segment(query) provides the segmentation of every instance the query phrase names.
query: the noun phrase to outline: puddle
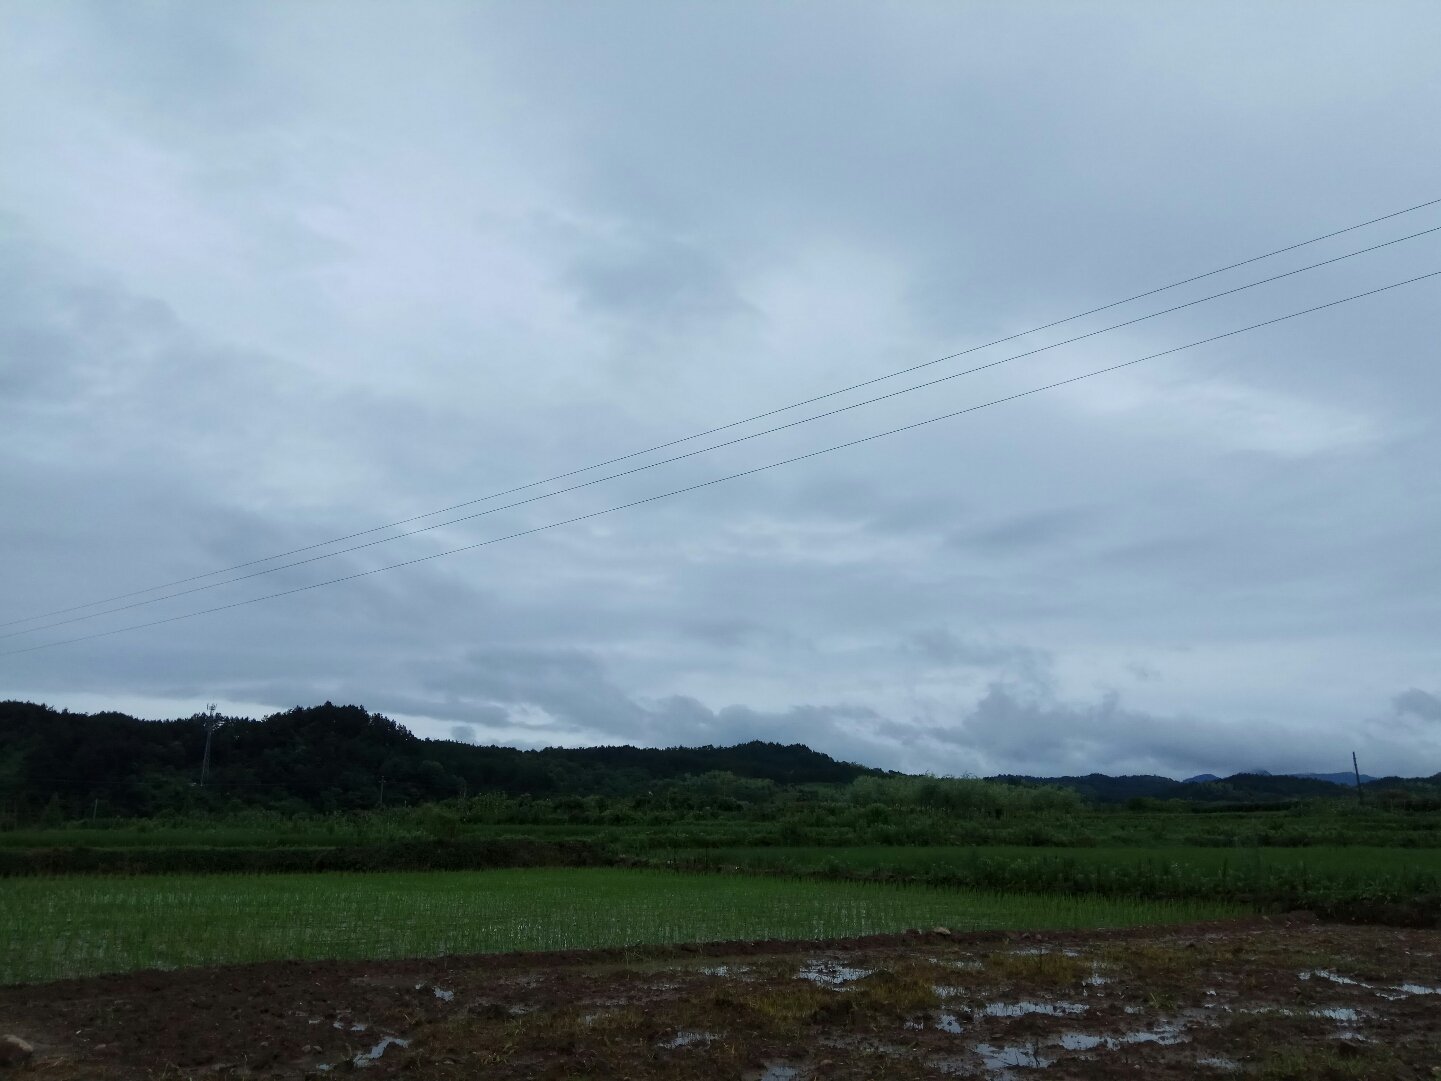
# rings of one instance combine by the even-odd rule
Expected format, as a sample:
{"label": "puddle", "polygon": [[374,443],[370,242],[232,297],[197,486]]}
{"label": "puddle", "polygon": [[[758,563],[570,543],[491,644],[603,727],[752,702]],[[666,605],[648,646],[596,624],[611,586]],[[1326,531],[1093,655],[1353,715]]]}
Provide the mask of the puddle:
{"label": "puddle", "polygon": [[1305,981],[1315,978],[1329,981],[1338,985],[1358,987],[1376,991],[1379,997],[1393,1001],[1410,996],[1421,995],[1441,994],[1441,988],[1411,983],[1405,983],[1389,987],[1382,987],[1338,974],[1329,970],[1318,969],[1314,970],[1304,970],[1298,973],[1298,979]]}
{"label": "puddle", "polygon": [[694,1030],[680,1030],[670,1039],[662,1042],[658,1045],[663,1048],[676,1049],[687,1047],[697,1044],[706,1044],[720,1037],[712,1033]]}
{"label": "puddle", "polygon": [[1041,956],[1051,954],[1057,954],[1067,957],[1082,957],[1082,951],[1072,948],[1063,948],[1058,950],[1047,947],[1026,947],[1009,951],[1011,956],[1021,957],[1026,956]]}
{"label": "puddle", "polygon": [[1003,1070],[1009,1068],[1030,1068],[1039,1069],[1049,1067],[1055,1060],[1041,1056],[1034,1046],[1011,1045],[1000,1047],[984,1044],[978,1044],[972,1049],[981,1057],[988,1070]]}
{"label": "puddle", "polygon": [[[1306,1016],[1329,1019],[1340,1024],[1353,1024],[1363,1020],[1362,1012],[1350,1007],[1318,1007],[1299,1010],[1276,1006],[1252,1007],[1233,1007],[1229,1005],[1219,1006],[1224,1012],[1263,1016],[1288,1017]],[[1366,1037],[1351,1029],[1341,1029],[1336,1033],[1338,1037],[1365,1041]],[[1381,995],[1388,998],[1399,998],[1405,996],[1393,996]],[[1217,1004],[1207,1004],[1207,1008],[1212,1008]]]}
{"label": "puddle", "polygon": [[1027,1001],[1013,1003],[993,1002],[983,1007],[981,1013],[991,1017],[1018,1017],[1034,1014],[1050,1016],[1070,1016],[1086,1012],[1088,1007],[1084,1004],[1071,1002],[1045,1003]]}
{"label": "puddle", "polygon": [[367,1031],[369,1024],[362,1022],[355,1022],[348,1025],[344,1022],[338,1020],[331,1023],[335,1030],[348,1031],[354,1033],[361,1033]]}
{"label": "puddle", "polygon": [[1185,1026],[1183,1022],[1161,1022],[1152,1028],[1132,1031],[1118,1036],[1103,1036],[1084,1033],[1064,1033],[1053,1042],[1064,1049],[1071,1051],[1088,1051],[1103,1047],[1108,1050],[1115,1050],[1124,1045],[1144,1043],[1153,1043],[1165,1046],[1185,1042],[1184,1030]]}
{"label": "puddle", "polygon": [[1188,1039],[1184,1034],[1184,1024],[1177,1022],[1162,1022],[1151,1029],[1134,1031],[1117,1038],[1118,1043],[1132,1044],[1137,1043],[1154,1043],[1162,1045],[1171,1045],[1184,1042]]}
{"label": "puddle", "polygon": [[358,1068],[364,1068],[370,1066],[380,1059],[388,1047],[393,1046],[404,1048],[410,1045],[410,1040],[398,1037],[386,1036],[379,1041],[369,1052],[362,1052],[356,1055],[353,1060],[353,1065]]}
{"label": "puddle", "polygon": [[748,1075],[753,1081],[796,1081],[801,1077],[800,1068],[782,1063],[769,1063],[760,1074]]}
{"label": "puddle", "polygon": [[798,972],[796,978],[808,980],[822,986],[837,987],[865,978],[875,970],[845,966],[836,962],[824,961],[812,961]]}
{"label": "puddle", "polygon": [[1328,970],[1318,969],[1302,971],[1298,974],[1298,978],[1303,981],[1309,980],[1313,978],[1326,980],[1340,985],[1351,986],[1370,987],[1370,985],[1358,980],[1343,976]]}
{"label": "puddle", "polygon": [[953,1034],[959,1034],[963,1031],[963,1027],[955,1014],[947,1012],[941,1012],[936,1022],[936,1028],[941,1031]]}
{"label": "puddle", "polygon": [[702,975],[720,977],[742,976],[752,971],[751,966],[743,965],[732,965],[723,964],[714,966],[703,967],[699,970]]}
{"label": "puddle", "polygon": [[453,1000],[456,994],[453,991],[447,990],[435,985],[429,984],[423,982],[415,985],[414,989],[418,991],[431,990],[435,998],[442,1001],[449,1002]]}

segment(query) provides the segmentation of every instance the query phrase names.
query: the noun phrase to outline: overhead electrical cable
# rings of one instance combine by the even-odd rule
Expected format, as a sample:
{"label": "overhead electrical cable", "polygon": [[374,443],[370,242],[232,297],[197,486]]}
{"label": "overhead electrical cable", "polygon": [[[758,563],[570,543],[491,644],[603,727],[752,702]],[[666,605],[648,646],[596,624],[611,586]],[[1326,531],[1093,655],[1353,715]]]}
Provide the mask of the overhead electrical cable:
{"label": "overhead electrical cable", "polygon": [[[872,385],[1090,316],[1116,307],[1401,216],[1441,203],[1441,197],[1370,219],[1155,288],[957,352],[685,436],[525,484],[374,527],[207,572],[97,600],[1,622],[0,627],[12,626],[110,603],[228,573],[403,526],[438,515],[548,484],[707,436]],[[1399,239],[1412,239],[1421,233]]]}
{"label": "overhead electrical cable", "polygon": [[335,585],[567,526],[771,470],[877,440],[1096,377],[1170,355],[1440,276],[1441,269],[1137,358],[968,407],[753,468],[580,515],[431,554],[298,587],[140,623],[0,653],[2,658],[172,623]]}
{"label": "overhead electrical cable", "polygon": [[1113,331],[1231,295],[1441,230],[1441,225],[1429,229],[1213,294],[968,369],[776,426],[565,487],[390,536],[383,537],[219,581],[199,585],[47,623],[0,633],[1,640],[39,632],[210,590],[386,544],[530,504],[715,451],[881,402]]}

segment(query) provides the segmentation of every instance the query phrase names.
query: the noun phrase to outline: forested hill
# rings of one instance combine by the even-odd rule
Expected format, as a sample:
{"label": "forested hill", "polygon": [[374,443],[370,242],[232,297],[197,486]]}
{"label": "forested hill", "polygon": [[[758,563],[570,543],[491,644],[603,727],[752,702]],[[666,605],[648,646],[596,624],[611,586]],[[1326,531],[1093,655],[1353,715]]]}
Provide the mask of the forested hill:
{"label": "forested hill", "polygon": [[[421,803],[491,793],[559,801],[571,797],[664,798],[664,788],[683,781],[749,800],[776,785],[843,785],[884,771],[838,761],[808,747],[755,741],[735,746],[657,749],[625,746],[530,750],[419,738],[394,721],[356,705],[300,707],[259,720],[220,717],[213,731],[209,774],[200,785],[208,718],[148,721],[113,712],[81,715],[21,701],[0,702],[0,819],[31,820],[44,808],[60,819],[87,816],[101,808],[109,816],[151,816],[162,813],[261,807],[287,812],[342,811]],[[1097,805],[1160,801],[1223,807],[1284,804],[1306,799],[1355,799],[1348,787],[1315,778],[1254,774],[1183,782],[1164,777],[1091,775],[1053,778],[1006,776],[991,779],[1009,786],[1071,789]],[[1399,795],[1441,801],[1441,776],[1424,780],[1385,778],[1363,786],[1380,801]]]}
{"label": "forested hill", "polygon": [[10,807],[42,804],[57,796],[65,813],[77,813],[99,798],[111,814],[143,815],[197,806],[251,805],[300,810],[341,810],[423,802],[488,791],[540,797],[642,795],[659,782],[715,772],[782,784],[841,783],[883,772],[841,762],[806,747],[754,741],[730,747],[651,749],[626,746],[530,750],[418,738],[396,722],[358,706],[299,707],[258,720],[221,717],[212,737],[210,768],[204,789],[198,789],[208,721],[204,717],[150,722],[113,712],[82,715],[25,702],[0,701],[0,803]]}

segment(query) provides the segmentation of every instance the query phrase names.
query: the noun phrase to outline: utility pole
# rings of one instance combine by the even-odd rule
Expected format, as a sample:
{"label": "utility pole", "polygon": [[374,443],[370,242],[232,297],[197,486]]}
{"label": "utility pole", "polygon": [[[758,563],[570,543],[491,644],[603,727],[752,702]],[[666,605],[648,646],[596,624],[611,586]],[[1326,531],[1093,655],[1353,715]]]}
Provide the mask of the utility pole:
{"label": "utility pole", "polygon": [[206,735],[200,781],[201,786],[205,785],[209,770],[212,737],[216,726],[216,717],[217,705],[213,702],[207,704]]}
{"label": "utility pole", "polygon": [[1356,790],[1359,803],[1364,801],[1364,797],[1363,792],[1357,759],[1356,752],[1352,751],[1353,765],[1353,770],[1355,777]]}

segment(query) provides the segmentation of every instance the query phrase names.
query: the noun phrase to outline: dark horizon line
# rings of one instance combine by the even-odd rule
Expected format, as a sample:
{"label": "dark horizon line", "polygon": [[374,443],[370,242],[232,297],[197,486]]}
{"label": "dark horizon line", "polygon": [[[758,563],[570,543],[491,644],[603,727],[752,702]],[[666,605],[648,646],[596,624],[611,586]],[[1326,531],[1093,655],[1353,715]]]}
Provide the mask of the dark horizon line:
{"label": "dark horizon line", "polygon": [[[626,748],[663,751],[669,750],[730,749],[753,743],[769,743],[780,746],[800,746],[812,753],[821,754],[840,764],[909,777],[934,777],[948,779],[1052,781],[1083,780],[1092,777],[1120,780],[1135,778],[1161,778],[1181,785],[1209,775],[1219,782],[1242,777],[1267,776],[1285,778],[1326,780],[1338,775],[1352,776],[1352,770],[1280,772],[1261,768],[1239,770],[1223,776],[1205,771],[1184,777],[1155,773],[1125,773],[1111,774],[1095,770],[1085,773],[1054,774],[998,773],[989,775],[912,773],[838,758],[807,743],[786,743],[755,737],[729,744],[675,744],[663,746],[634,743],[594,743],[575,746],[549,745],[527,747],[504,743],[476,743],[451,738],[420,736],[406,725],[378,711],[373,711],[358,703],[335,704],[328,699],[319,705],[299,705],[275,711],[262,717],[214,714],[220,722],[238,721],[261,723],[295,710],[308,710],[329,707],[341,709],[353,708],[390,720],[417,740],[531,752]],[[95,713],[52,707],[48,703],[17,699],[0,700],[0,706],[11,703],[34,706],[60,713],[91,717],[111,712],[144,723],[172,723],[207,719],[210,715],[204,711],[197,711],[189,716],[165,718],[139,717],[117,710],[102,710]],[[1427,781],[1429,776],[1374,775],[1362,774],[1362,785],[1388,780]],[[1330,781],[1343,787],[1352,782]],[[472,722],[453,721],[458,725]]]}

